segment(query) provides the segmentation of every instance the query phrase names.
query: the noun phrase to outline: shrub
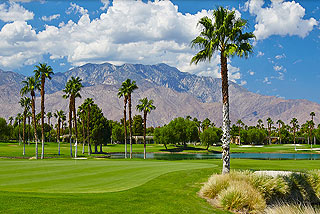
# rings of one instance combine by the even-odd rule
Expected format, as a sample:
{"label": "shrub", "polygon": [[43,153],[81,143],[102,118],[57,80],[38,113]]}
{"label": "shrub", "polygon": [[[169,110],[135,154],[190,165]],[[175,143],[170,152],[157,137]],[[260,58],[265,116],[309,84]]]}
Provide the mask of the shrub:
{"label": "shrub", "polygon": [[313,208],[310,204],[301,205],[295,204],[276,204],[276,205],[269,207],[265,210],[265,213],[268,214],[288,214],[292,213],[297,214],[318,214],[320,211],[319,209],[317,209]]}
{"label": "shrub", "polygon": [[232,181],[229,185],[225,190],[221,191],[217,197],[218,201],[223,208],[228,210],[244,212],[248,213],[255,213],[260,212],[264,210],[266,206],[266,203],[261,194],[254,188],[245,181]]}

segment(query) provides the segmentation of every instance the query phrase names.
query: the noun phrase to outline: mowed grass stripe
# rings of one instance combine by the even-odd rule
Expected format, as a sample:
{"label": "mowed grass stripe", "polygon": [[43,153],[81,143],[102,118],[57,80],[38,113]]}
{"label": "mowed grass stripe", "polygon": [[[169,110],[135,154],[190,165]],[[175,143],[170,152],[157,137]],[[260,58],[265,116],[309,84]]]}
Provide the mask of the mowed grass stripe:
{"label": "mowed grass stripe", "polygon": [[[119,160],[52,160],[32,161],[28,160],[14,161],[14,163],[10,160],[0,160],[0,171],[5,173],[0,173],[0,190],[4,191],[25,192],[67,193],[98,193],[120,191],[129,189],[143,184],[165,173],[181,170],[208,168],[216,166],[207,162],[192,163],[183,161],[154,161],[146,160],[147,161],[134,160],[127,161]],[[4,170],[9,168],[9,171]]]}

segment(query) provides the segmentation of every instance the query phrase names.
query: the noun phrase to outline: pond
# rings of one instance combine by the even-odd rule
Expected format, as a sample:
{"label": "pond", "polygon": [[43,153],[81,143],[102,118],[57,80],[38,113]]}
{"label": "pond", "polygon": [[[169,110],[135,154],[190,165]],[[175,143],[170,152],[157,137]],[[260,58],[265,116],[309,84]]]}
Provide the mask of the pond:
{"label": "pond", "polygon": [[[270,160],[274,159],[279,160],[291,159],[310,160],[320,159],[320,154],[304,154],[298,153],[300,154],[280,153],[231,153],[231,158],[240,159],[261,159]],[[221,159],[221,154],[217,153],[214,154],[210,153],[192,153],[188,154],[184,153],[185,154],[169,153],[147,153],[147,159],[169,160],[173,160],[196,159]],[[113,159],[124,158],[124,154],[122,153],[113,153],[109,155],[111,156],[109,157]],[[133,153],[133,158],[143,158],[143,153]],[[129,157],[129,154],[126,156]]]}

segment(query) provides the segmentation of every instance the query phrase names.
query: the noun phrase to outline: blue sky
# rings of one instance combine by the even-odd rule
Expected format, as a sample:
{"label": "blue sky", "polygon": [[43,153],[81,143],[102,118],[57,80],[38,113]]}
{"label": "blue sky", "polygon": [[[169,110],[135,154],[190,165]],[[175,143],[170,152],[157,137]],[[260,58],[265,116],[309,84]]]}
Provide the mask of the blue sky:
{"label": "blue sky", "polygon": [[219,77],[219,56],[215,55],[210,63],[201,63],[197,65],[189,65],[190,60],[197,50],[190,48],[190,41],[199,34],[200,29],[196,25],[198,20],[204,16],[211,16],[213,9],[220,5],[236,11],[237,16],[247,19],[249,24],[248,31],[253,31],[257,38],[254,42],[254,52],[249,59],[243,59],[233,58],[229,60],[229,76],[231,80],[245,87],[251,91],[266,95],[278,96],[287,99],[306,99],[320,103],[320,69],[320,5],[316,0],[296,1],[275,0],[271,1],[258,0],[238,1],[195,1],[189,0],[157,1],[153,2],[128,0],[124,1],[93,0],[89,1],[35,1],[22,0],[18,1],[0,1],[0,69],[14,71],[27,75],[31,75],[35,64],[45,62],[52,66],[55,72],[63,72],[73,67],[88,63],[97,63],[108,62],[116,64],[131,63],[151,64],[166,63],[183,71],[199,75]]}

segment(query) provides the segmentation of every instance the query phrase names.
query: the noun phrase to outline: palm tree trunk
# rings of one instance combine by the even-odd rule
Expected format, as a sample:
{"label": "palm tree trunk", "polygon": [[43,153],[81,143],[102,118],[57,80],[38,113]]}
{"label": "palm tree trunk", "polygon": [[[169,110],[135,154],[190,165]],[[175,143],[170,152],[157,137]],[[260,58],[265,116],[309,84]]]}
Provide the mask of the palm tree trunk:
{"label": "palm tree trunk", "polygon": [[144,159],[146,159],[146,125],[147,117],[147,113],[145,110],[144,115],[144,134],[143,138],[144,144]]}
{"label": "palm tree trunk", "polygon": [[58,134],[57,138],[58,142],[58,155],[60,155],[60,117],[58,120]]}
{"label": "palm tree trunk", "polygon": [[222,154],[223,166],[222,173],[225,174],[230,172],[230,130],[229,109],[229,105],[228,84],[228,76],[227,63],[227,59],[222,50],[221,53],[221,74],[222,86],[223,116],[222,130],[223,132],[221,140],[222,142]]}
{"label": "palm tree trunk", "polygon": [[83,134],[82,132],[83,136],[83,145],[82,154],[86,153],[85,152],[85,126],[84,128],[85,124],[84,117],[83,115],[82,126],[82,130]]}
{"label": "palm tree trunk", "polygon": [[124,99],[124,122],[123,120],[124,126],[124,133],[125,137],[124,135],[125,139],[124,138],[125,145],[125,158],[127,158],[127,136],[126,121],[126,110],[127,100],[127,96],[125,96]]}
{"label": "palm tree trunk", "polygon": [[19,147],[21,145],[21,141],[20,128],[20,117],[18,120],[18,137]]}
{"label": "palm tree trunk", "polygon": [[76,110],[75,103],[75,96],[73,99],[73,110],[74,118],[75,134],[76,141],[75,146],[75,158],[77,158],[77,141],[78,137],[77,122]]}
{"label": "palm tree trunk", "polygon": [[28,129],[28,145],[30,145],[30,118],[28,115],[28,126],[29,124]]}
{"label": "palm tree trunk", "polygon": [[88,155],[91,155],[91,151],[90,140],[89,125],[90,117],[90,107],[88,107],[88,111],[87,124],[87,135],[88,149]]}
{"label": "palm tree trunk", "polygon": [[128,99],[129,115],[129,129],[130,145],[130,159],[132,159],[132,128],[131,123],[132,125],[131,120],[131,109],[132,105],[131,100],[131,94],[128,95]]}
{"label": "palm tree trunk", "polygon": [[72,95],[70,96],[69,109],[69,134],[70,148],[70,152],[71,158],[73,157],[72,150],[72,103],[73,105],[72,99]]}
{"label": "palm tree trunk", "polygon": [[34,129],[34,140],[36,144],[35,153],[36,151],[36,159],[38,159],[38,146],[37,131],[37,125],[36,121],[35,108],[35,96],[34,91],[31,92],[32,102],[32,114]]}
{"label": "palm tree trunk", "polygon": [[41,126],[42,142],[42,148],[41,159],[45,158],[44,157],[44,139],[45,141],[44,136],[44,93],[45,93],[44,89],[45,79],[44,75],[42,75],[41,80]]}
{"label": "palm tree trunk", "polygon": [[25,132],[26,124],[26,113],[24,113],[23,120],[23,157],[25,154],[25,144],[26,136]]}

